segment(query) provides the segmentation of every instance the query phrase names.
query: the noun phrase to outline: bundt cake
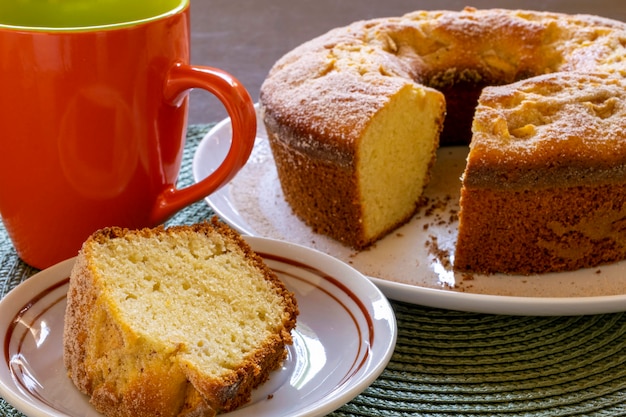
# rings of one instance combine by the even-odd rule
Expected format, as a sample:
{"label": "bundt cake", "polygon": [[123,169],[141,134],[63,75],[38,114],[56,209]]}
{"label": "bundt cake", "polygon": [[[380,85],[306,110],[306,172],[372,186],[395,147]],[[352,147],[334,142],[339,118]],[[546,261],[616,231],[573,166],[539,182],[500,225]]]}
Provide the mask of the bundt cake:
{"label": "bundt cake", "polygon": [[96,410],[108,416],[132,417],[175,416],[213,416],[219,412],[232,410],[250,399],[251,390],[267,379],[270,372],[280,366],[286,355],[285,345],[291,343],[290,331],[294,328],[298,311],[295,299],[278,278],[234,231],[214,220],[210,223],[133,231],[117,228],[107,228],[94,233],[83,245],[71,274],[64,334],[64,362],[70,377],[79,390],[88,395]]}
{"label": "bundt cake", "polygon": [[[465,8],[461,11],[419,11],[396,18],[384,18],[358,22],[333,30],[298,47],[281,58],[270,71],[261,88],[260,100],[263,118],[285,198],[297,216],[317,232],[327,235],[357,249],[363,249],[410,219],[422,203],[422,191],[427,184],[438,146],[469,144],[471,137],[471,126],[479,93],[487,86],[507,85],[546,74],[597,73],[618,79],[626,77],[626,23],[600,17],[519,10]],[[484,271],[464,256],[464,262],[455,264],[465,270]],[[508,272],[543,271],[546,263],[541,260],[535,268],[508,269]],[[479,195],[466,193],[463,205]],[[523,251],[529,246],[523,245],[510,250]],[[465,228],[473,220],[462,219]],[[461,218],[469,212],[462,207]],[[564,263],[549,270],[565,268]],[[551,91],[546,89],[542,93],[549,97]],[[531,260],[530,252],[523,259]],[[611,146],[607,141],[599,146]]]}

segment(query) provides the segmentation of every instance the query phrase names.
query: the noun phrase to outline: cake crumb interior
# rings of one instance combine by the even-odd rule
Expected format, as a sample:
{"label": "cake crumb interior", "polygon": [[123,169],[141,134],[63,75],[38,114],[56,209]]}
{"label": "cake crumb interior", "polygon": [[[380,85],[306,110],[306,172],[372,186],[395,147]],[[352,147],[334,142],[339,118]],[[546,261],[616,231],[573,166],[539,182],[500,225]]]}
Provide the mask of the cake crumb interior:
{"label": "cake crumb interior", "polygon": [[[395,226],[400,222],[412,215],[428,182],[433,153],[438,144],[439,126],[438,119],[441,113],[441,93],[415,85],[406,85],[390,98],[389,103],[380,110],[371,121],[361,140],[358,157],[359,186],[362,198],[364,232],[368,238],[377,236]],[[403,110],[408,108],[412,109],[411,113]]]}
{"label": "cake crumb interior", "polygon": [[[119,306],[120,322],[132,322],[138,337],[147,338],[152,345],[177,346],[183,359],[198,364],[207,374],[220,375],[241,363],[243,355],[259,346],[283,320],[279,312],[273,311],[269,306],[282,303],[279,296],[260,272],[250,263],[242,263],[243,253],[235,246],[227,243],[219,236],[210,236],[191,232],[175,234],[163,234],[158,239],[132,235],[108,241],[97,252],[96,266],[98,275],[109,274],[102,281],[113,300],[110,304]],[[171,256],[163,257],[168,252]]]}

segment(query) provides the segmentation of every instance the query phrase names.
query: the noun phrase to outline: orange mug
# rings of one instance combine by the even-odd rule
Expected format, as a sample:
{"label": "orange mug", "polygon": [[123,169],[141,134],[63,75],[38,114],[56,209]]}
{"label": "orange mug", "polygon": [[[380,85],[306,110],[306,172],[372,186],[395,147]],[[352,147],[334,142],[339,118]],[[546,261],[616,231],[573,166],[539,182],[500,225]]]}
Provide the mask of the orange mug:
{"label": "orange mug", "polygon": [[[256,132],[256,121],[253,103],[246,89],[232,76],[218,69],[190,65],[190,23],[189,0],[22,0],[0,2],[0,215],[19,256],[30,265],[42,269],[75,255],[89,234],[105,226],[137,228],[158,225],[183,208],[205,197],[230,180],[246,162],[252,149]],[[221,100],[231,119],[233,134],[230,149],[221,166],[203,181],[180,190],[176,187],[183,151],[187,119],[188,93],[193,88],[206,89]]]}

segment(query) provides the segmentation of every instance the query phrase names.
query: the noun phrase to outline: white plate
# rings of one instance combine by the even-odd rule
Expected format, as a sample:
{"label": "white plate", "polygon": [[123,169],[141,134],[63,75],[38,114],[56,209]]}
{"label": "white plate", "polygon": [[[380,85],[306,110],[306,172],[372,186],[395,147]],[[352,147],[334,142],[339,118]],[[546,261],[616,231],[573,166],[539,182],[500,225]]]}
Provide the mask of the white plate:
{"label": "white plate", "polygon": [[[249,162],[229,184],[207,198],[208,203],[220,217],[244,234],[267,237],[296,243],[317,249],[347,262],[372,279],[389,298],[428,306],[486,313],[533,315],[569,315],[607,313],[626,310],[626,263],[622,262],[591,269],[533,276],[485,275],[455,273],[451,268],[457,232],[457,220],[460,177],[465,165],[467,148],[459,147],[443,148],[439,150],[432,181],[425,193],[431,202],[409,222],[365,251],[357,252],[329,238],[314,233],[294,215],[284,200],[263,124],[259,117],[257,141]],[[200,143],[193,160],[193,173],[196,181],[206,177],[220,162],[230,146],[231,128],[227,118],[214,127]]]}
{"label": "white plate", "polygon": [[[300,311],[296,328],[292,333],[294,344],[288,348],[288,356],[282,368],[274,372],[269,380],[254,392],[252,402],[228,414],[233,417],[244,416],[271,417],[279,415],[300,416],[323,416],[351,400],[371,384],[380,374],[391,358],[397,335],[395,316],[386,298],[369,280],[349,266],[327,255],[301,246],[260,238],[246,237],[253,249],[263,256],[270,267],[274,269],[289,289],[295,293]],[[37,274],[15,288],[0,303],[0,333],[3,349],[3,359],[0,363],[0,395],[24,414],[32,417],[47,416],[100,416],[66,376],[62,360],[62,337],[68,278],[74,260],[70,259]]]}

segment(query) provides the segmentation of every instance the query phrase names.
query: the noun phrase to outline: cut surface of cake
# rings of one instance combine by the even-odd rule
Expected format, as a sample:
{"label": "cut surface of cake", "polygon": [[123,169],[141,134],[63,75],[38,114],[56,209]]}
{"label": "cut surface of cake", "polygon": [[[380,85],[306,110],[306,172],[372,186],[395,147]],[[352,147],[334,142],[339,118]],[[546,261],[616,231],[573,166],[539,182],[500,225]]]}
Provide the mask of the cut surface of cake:
{"label": "cut surface of cake", "polygon": [[455,269],[485,273],[501,272],[530,273],[570,270],[597,265],[626,258],[626,115],[626,80],[601,74],[588,74],[569,72],[545,75],[505,86],[489,87],[483,90],[475,116],[473,128],[474,132],[463,180],[459,218],[459,230],[455,255]]}
{"label": "cut surface of cake", "polygon": [[[427,89],[408,86],[399,91],[384,108],[375,115],[362,135],[356,158],[357,189],[360,193],[362,215],[363,239],[355,246],[363,246],[371,243],[411,218],[421,203],[422,194],[429,181],[431,168],[434,163],[440,130],[442,125],[441,114],[444,104],[443,96]],[[409,114],[401,110],[408,107],[416,109],[416,114]]]}
{"label": "cut surface of cake", "polygon": [[295,297],[235,231],[215,220],[210,223],[131,231],[117,228],[107,228],[94,233],[83,245],[71,274],[64,337],[64,363],[74,384],[89,397],[96,409],[108,416],[212,416],[219,412],[230,411],[249,401],[252,389],[268,379],[270,372],[278,368],[286,357],[286,345],[292,342],[290,331],[295,327],[298,311]]}

